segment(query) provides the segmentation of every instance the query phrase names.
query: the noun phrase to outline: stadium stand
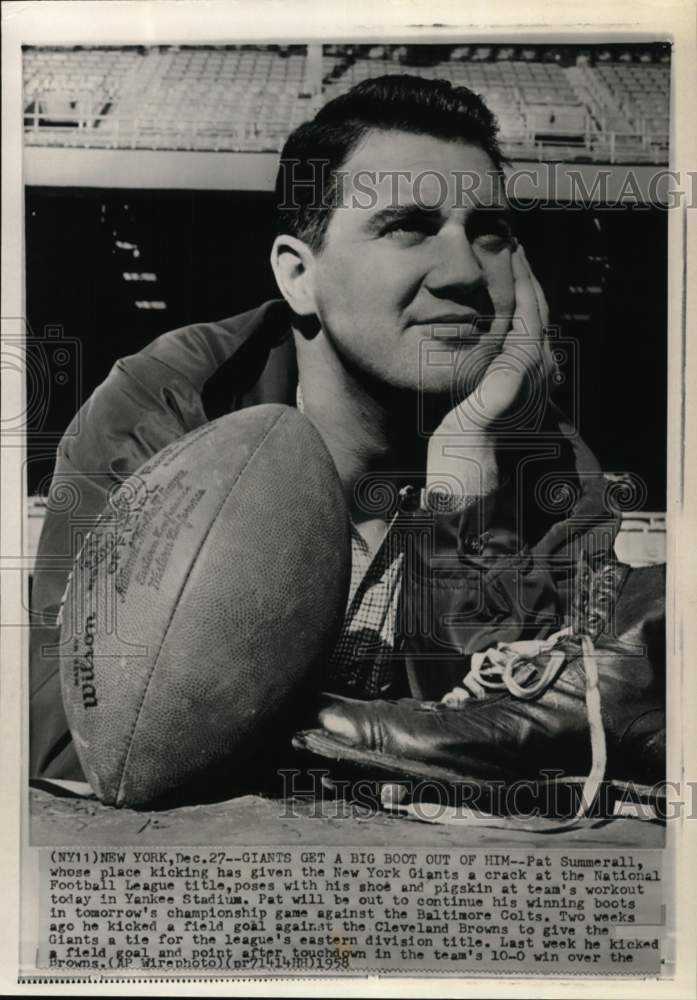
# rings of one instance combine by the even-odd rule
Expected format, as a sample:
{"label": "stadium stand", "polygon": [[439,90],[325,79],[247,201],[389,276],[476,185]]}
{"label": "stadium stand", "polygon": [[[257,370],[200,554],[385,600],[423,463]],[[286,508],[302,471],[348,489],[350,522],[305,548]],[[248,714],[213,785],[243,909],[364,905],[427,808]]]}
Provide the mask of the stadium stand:
{"label": "stadium stand", "polygon": [[[290,130],[310,115],[304,88],[305,55],[285,55],[263,48],[232,50],[170,48],[127,52],[129,72],[125,74],[119,61],[109,61],[100,77],[79,72],[88,55],[90,63],[99,52],[34,50],[25,68],[25,120],[29,143],[123,148],[276,151]],[[81,114],[69,136],[67,128],[56,128],[56,115],[47,116],[43,111],[47,98],[52,103],[58,94],[64,104],[71,95],[78,100],[89,78],[98,96],[87,115]],[[71,61],[77,69],[69,75],[64,71]],[[111,94],[107,107],[103,94]],[[93,114],[93,107],[101,107],[101,113]],[[84,105],[78,104],[74,117]]]}
{"label": "stadium stand", "polygon": [[373,58],[353,63],[339,80],[328,82],[325,88],[326,100],[345,91],[361,80],[401,70],[418,76],[446,78],[456,86],[464,85],[482,95],[497,116],[504,135],[509,141],[540,135],[584,135],[586,128],[586,112],[558,65],[532,65],[526,62],[462,62],[452,59],[429,67],[395,66],[394,60]]}
{"label": "stadium stand", "polygon": [[619,63],[599,66],[596,71],[599,78],[612,93],[630,128],[642,134],[667,136],[669,125],[668,107],[669,85],[669,68],[665,66],[636,66]]}
{"label": "stadium stand", "polygon": [[361,80],[395,72],[443,78],[481,93],[500,121],[505,151],[512,159],[666,163],[667,159],[670,67],[660,61],[611,61],[591,63],[585,55],[564,60],[530,48],[510,46],[436,46],[430,62],[414,57],[413,46],[327,46],[312,59],[312,46],[243,46],[88,49],[26,49],[24,67],[26,144],[101,148],[275,152],[294,126],[311,116],[320,103],[346,91]]}
{"label": "stadium stand", "polygon": [[[668,162],[669,47],[649,47],[647,59],[636,45],[627,58],[617,45],[606,50],[518,45],[243,46],[98,48],[26,48],[24,54],[24,138],[30,149],[24,164],[27,181],[28,313],[31,327],[42,332],[60,315],[69,333],[83,337],[85,388],[100,381],[115,358],[138,349],[166,328],[232,311],[229,296],[249,296],[239,308],[247,308],[263,298],[275,156],[288,133],[322,104],[364,79],[395,72],[446,79],[480,93],[499,118],[505,154],[518,163],[532,160],[577,163],[590,188],[594,169],[583,164],[662,164]],[[585,428],[606,469],[631,467],[649,484],[648,511],[631,511],[624,518],[615,548],[620,558],[637,567],[666,558],[664,439],[662,435],[664,348],[650,337],[637,350],[636,325],[664,328],[663,301],[647,277],[644,248],[660,241],[666,214],[661,208],[639,213],[546,212],[544,203],[538,214],[521,213],[531,224],[523,240],[535,248],[555,299],[551,304],[566,334],[585,346],[583,376],[608,403],[598,418],[594,406],[585,411]],[[55,453],[30,428],[28,480],[31,492],[43,493]],[[45,497],[35,496],[29,499],[27,552],[33,557],[46,505]],[[636,363],[626,399],[615,392],[611,368],[629,352]],[[75,409],[54,393],[49,426],[64,427]],[[63,226],[71,231],[59,260],[43,252]],[[97,305],[108,301],[98,343],[90,336]],[[182,184],[188,159],[206,163],[193,180]],[[50,163],[50,170],[32,181],[31,156]],[[238,289],[230,289],[230,260],[243,273]],[[133,169],[135,183],[124,183],[124,162],[145,161]],[[93,287],[91,295],[75,294],[74,274]],[[200,263],[191,260],[191,247],[206,242]],[[153,160],[166,161],[172,174],[152,171]],[[85,187],[79,200],[60,186]],[[169,151],[212,153],[204,156],[168,156]],[[543,184],[526,199],[547,198]],[[217,186],[209,181],[216,169],[224,179]],[[639,442],[628,459],[624,442]],[[164,151],[146,157],[128,150]],[[607,435],[607,410],[616,434]],[[196,198],[176,194],[193,187]],[[263,154],[230,157],[214,153]],[[104,165],[91,173],[90,160]],[[252,182],[239,183],[246,169]]]}
{"label": "stadium stand", "polygon": [[23,62],[25,127],[42,127],[48,130],[59,128],[64,135],[69,130],[95,129],[121,94],[132,88],[139,59],[138,51],[131,49],[36,49],[26,48]]}
{"label": "stadium stand", "polygon": [[668,66],[628,65],[624,63],[608,63],[592,67],[582,64],[566,73],[575,83],[577,92],[588,108],[593,132],[599,146],[606,142],[609,147],[607,151],[610,162],[662,162],[667,161],[669,121],[669,87],[670,71]]}

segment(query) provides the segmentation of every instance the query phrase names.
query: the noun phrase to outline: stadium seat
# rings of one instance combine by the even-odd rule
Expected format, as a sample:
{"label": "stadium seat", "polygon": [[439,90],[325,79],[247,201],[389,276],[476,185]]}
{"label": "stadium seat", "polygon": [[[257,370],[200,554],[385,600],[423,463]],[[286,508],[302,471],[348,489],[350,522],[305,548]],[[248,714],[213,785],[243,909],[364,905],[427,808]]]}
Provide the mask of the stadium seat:
{"label": "stadium seat", "polygon": [[[254,46],[185,48],[160,46],[151,48],[27,48],[24,53],[24,103],[27,144],[138,148],[278,151],[288,132],[312,114],[316,104],[306,96],[307,55],[293,47]],[[359,81],[402,71],[424,78],[442,78],[480,93],[498,119],[507,155],[520,158],[578,157],[658,161],[667,154],[669,64],[602,61],[595,66],[580,59],[576,67],[539,61],[533,48],[514,59],[515,47],[458,46],[434,65],[411,65],[408,46],[373,45],[369,57],[353,46],[325,46],[319,65],[321,77],[310,89],[324,102],[347,91]]]}

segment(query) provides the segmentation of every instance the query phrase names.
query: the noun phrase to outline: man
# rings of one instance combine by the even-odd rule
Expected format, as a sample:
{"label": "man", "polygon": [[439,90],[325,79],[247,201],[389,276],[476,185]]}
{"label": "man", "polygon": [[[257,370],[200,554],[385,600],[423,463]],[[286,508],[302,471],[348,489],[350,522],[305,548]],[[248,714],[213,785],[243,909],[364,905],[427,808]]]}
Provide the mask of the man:
{"label": "man", "polygon": [[[543,293],[512,231],[494,119],[481,100],[466,89],[402,75],[365,82],[329,104],[290,137],[282,153],[277,185],[278,232],[270,259],[283,299],[237,318],[175,330],[118,364],[79,413],[60,446],[53,488],[77,487],[78,507],[49,511],[41,540],[34,586],[32,772],[55,777],[81,776],[60,704],[57,658],[49,650],[72,553],[71,524],[87,529],[104,506],[108,490],[171,441],[218,415],[264,401],[298,405],[321,433],[343,483],[352,521],[352,584],[344,627],[327,670],[326,689],[342,696],[320,714],[325,745],[346,746],[378,763],[398,759],[488,778],[535,773],[544,766],[575,771],[598,763],[599,739],[612,775],[654,781],[661,775],[663,677],[656,658],[645,655],[645,619],[660,631],[659,592],[615,562],[611,551],[617,520],[605,502],[606,486],[594,457],[550,400],[547,389],[555,368],[545,331],[549,316]],[[590,640],[612,633],[612,626],[634,637],[596,665]],[[601,689],[603,724],[596,718],[588,718],[592,687]],[[543,639],[548,647],[509,645]]]}

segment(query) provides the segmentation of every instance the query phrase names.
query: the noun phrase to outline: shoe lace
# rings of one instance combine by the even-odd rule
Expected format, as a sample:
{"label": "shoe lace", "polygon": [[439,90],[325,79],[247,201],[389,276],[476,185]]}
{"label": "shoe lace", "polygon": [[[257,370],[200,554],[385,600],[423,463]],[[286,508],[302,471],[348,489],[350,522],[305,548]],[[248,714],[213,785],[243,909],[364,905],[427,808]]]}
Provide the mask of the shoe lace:
{"label": "shoe lace", "polygon": [[562,649],[554,649],[560,641],[572,634],[571,627],[567,627],[542,640],[523,640],[510,643],[501,642],[485,651],[472,654],[469,672],[462,678],[462,686],[456,686],[442,698],[442,703],[453,708],[459,707],[470,698],[483,698],[487,690],[506,689],[515,697],[525,700],[535,699],[554,682],[565,662],[566,654]]}
{"label": "shoe lace", "polygon": [[[451,708],[461,708],[468,699],[485,697],[487,690],[506,689],[512,696],[525,700],[531,700],[539,696],[555,682],[566,662],[567,652],[558,646],[573,635],[573,628],[569,626],[542,640],[523,640],[510,643],[500,642],[494,647],[472,655],[470,670],[462,681],[462,686],[457,686],[442,698],[442,703]],[[585,678],[585,700],[591,747],[591,767],[583,785],[580,805],[574,817],[566,820],[535,824],[534,829],[545,827],[550,831],[571,828],[588,815],[604,780],[607,763],[607,747],[602,715],[598,668],[594,645],[590,635],[582,634],[578,637],[581,647]]]}

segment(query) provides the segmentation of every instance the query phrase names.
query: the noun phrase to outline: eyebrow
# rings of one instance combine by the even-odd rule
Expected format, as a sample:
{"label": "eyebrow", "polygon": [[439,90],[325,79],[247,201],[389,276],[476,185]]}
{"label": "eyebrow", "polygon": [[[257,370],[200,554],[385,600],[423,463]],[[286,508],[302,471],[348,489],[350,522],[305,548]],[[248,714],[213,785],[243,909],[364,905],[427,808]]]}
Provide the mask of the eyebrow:
{"label": "eyebrow", "polygon": [[490,206],[475,206],[472,211],[467,221],[476,220],[483,218],[489,218],[493,217],[505,221],[509,226],[512,222],[512,212],[509,206],[505,205],[494,205]]}
{"label": "eyebrow", "polygon": [[[409,205],[387,207],[378,211],[367,220],[365,228],[369,234],[375,234],[381,232],[385,227],[397,222],[417,220],[436,221],[441,220],[443,215],[441,208],[437,207],[431,208],[414,203]],[[493,206],[475,206],[466,220],[466,224],[485,218],[495,217],[506,222],[510,227],[512,222],[512,213],[510,207],[506,205],[497,205]]]}
{"label": "eyebrow", "polygon": [[430,208],[416,204],[395,207],[388,207],[378,211],[367,220],[366,230],[371,233],[380,232],[384,227],[396,222],[400,222],[418,219],[433,221],[443,218],[440,208]]}

